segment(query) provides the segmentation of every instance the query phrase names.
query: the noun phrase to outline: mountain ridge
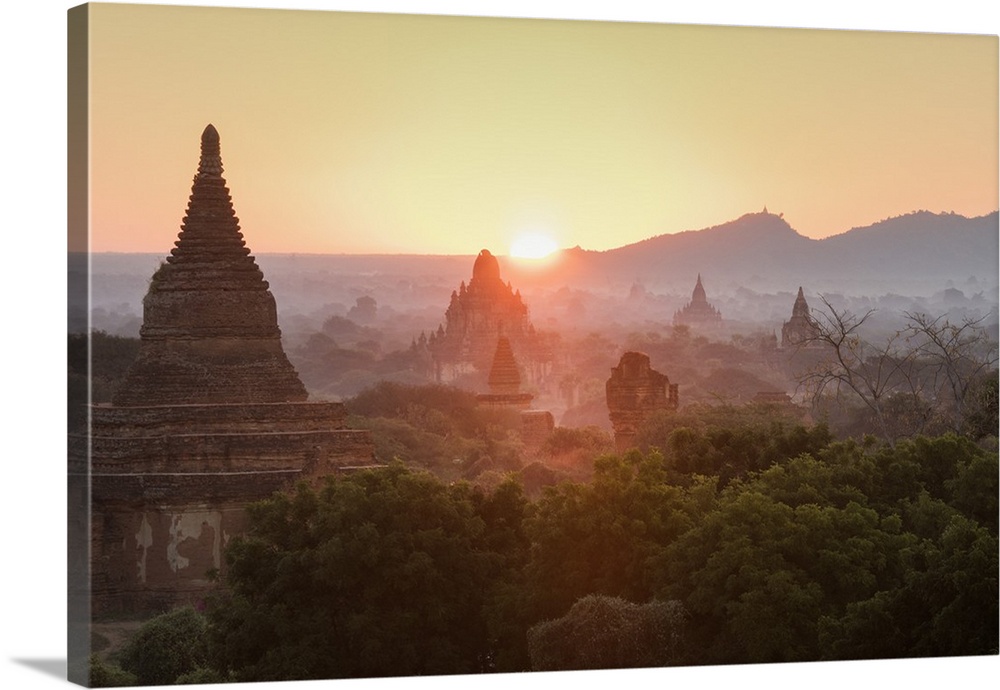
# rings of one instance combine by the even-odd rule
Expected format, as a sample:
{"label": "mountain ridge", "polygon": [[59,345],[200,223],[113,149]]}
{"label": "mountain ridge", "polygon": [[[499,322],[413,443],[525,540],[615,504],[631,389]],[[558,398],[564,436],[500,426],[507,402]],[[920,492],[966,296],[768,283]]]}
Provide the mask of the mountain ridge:
{"label": "mountain ridge", "polygon": [[758,289],[778,289],[805,282],[828,290],[846,282],[874,290],[893,288],[923,291],[942,288],[950,281],[966,280],[970,275],[997,280],[999,248],[998,212],[973,217],[922,210],[882,220],[818,240],[801,235],[780,215],[764,210],[707,228],[660,235],[599,252],[576,249],[562,251],[557,263],[566,280],[575,283],[587,276],[606,282],[634,281],[651,288],[670,289],[693,283],[698,272],[717,286],[751,285]]}

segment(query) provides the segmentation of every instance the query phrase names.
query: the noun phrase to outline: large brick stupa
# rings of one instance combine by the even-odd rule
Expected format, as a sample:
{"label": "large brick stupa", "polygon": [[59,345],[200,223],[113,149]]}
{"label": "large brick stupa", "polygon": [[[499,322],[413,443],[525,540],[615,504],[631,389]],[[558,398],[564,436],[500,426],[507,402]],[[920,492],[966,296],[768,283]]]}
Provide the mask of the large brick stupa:
{"label": "large brick stupa", "polygon": [[186,214],[174,249],[153,276],[143,302],[144,319],[138,356],[110,404],[91,406],[90,437],[77,443],[77,457],[89,459],[92,503],[90,568],[92,603],[94,612],[150,613],[184,603],[196,603],[215,586],[210,573],[224,569],[223,549],[230,538],[246,529],[246,506],[294,483],[374,463],[369,432],[347,429],[341,402],[307,402],[307,392],[282,349],[274,299],[240,231],[222,169],[218,131],[209,124],[201,138],[201,156]]}

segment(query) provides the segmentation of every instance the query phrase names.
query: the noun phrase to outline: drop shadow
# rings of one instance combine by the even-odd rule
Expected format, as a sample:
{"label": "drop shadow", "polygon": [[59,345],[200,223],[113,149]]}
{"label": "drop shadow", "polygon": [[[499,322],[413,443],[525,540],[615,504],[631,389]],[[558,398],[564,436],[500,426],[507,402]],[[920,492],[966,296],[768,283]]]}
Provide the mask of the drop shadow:
{"label": "drop shadow", "polygon": [[63,680],[67,680],[67,660],[63,658],[42,658],[38,659],[30,658],[11,658],[13,662],[17,663],[43,673]]}

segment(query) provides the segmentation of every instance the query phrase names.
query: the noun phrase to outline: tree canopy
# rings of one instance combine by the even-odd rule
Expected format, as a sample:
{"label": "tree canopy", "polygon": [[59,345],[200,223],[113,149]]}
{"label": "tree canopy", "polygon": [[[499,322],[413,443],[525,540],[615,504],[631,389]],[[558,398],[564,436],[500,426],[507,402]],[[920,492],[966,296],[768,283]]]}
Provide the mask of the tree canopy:
{"label": "tree canopy", "polygon": [[[673,430],[667,450],[599,457],[590,481],[561,481],[531,502],[512,478],[487,491],[398,464],[331,478],[319,487],[303,486],[250,507],[250,532],[229,541],[223,595],[208,605],[198,660],[164,674],[189,679],[271,680],[619,667],[638,665],[747,663],[996,653],[998,638],[997,454],[955,434],[900,440],[893,447],[870,440],[833,441],[823,428],[772,427],[770,432],[710,425]],[[137,678],[156,665],[152,657],[122,667]],[[109,667],[95,667],[96,676],[116,683],[127,677]]]}

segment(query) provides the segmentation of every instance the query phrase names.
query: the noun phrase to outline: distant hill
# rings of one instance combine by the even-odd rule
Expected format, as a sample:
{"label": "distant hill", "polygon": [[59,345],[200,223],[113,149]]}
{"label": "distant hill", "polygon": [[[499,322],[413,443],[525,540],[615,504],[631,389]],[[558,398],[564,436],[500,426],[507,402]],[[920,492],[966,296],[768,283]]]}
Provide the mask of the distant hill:
{"label": "distant hill", "polygon": [[955,214],[935,214],[924,210],[914,213],[882,221],[867,227],[855,228],[843,234],[830,237],[820,241],[822,254],[828,265],[849,265],[856,272],[914,275],[951,275],[956,280],[964,280],[970,276],[998,275],[998,213],[969,218]]}
{"label": "distant hill", "polygon": [[926,293],[943,289],[950,282],[965,282],[971,275],[996,285],[1000,248],[997,212],[974,218],[921,211],[890,219],[816,241],[797,233],[781,216],[766,212],[746,214],[735,220],[710,228],[659,236],[603,252],[570,249],[563,252],[557,270],[560,278],[570,284],[586,280],[595,285],[638,282],[651,289],[691,289],[698,273],[704,277],[707,290],[729,290],[742,285],[759,290],[794,290],[799,284],[818,290],[878,294],[888,292]]}

